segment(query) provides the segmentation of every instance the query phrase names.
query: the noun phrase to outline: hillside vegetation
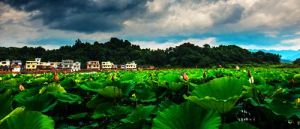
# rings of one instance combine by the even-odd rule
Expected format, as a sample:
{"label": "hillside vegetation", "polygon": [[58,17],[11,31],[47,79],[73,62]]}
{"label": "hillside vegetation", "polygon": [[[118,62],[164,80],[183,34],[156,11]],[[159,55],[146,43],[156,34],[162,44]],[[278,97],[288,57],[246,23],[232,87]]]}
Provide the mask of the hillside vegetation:
{"label": "hillside vegetation", "polygon": [[71,59],[82,62],[84,67],[86,61],[92,60],[107,61],[111,61],[117,64],[122,64],[131,61],[136,61],[140,65],[153,65],[157,67],[205,67],[214,66],[218,64],[224,65],[225,64],[234,64],[271,63],[273,64],[280,63],[280,56],[275,54],[267,53],[260,51],[256,52],[252,52],[234,45],[229,45],[227,46],[221,45],[217,47],[212,47],[207,44],[201,47],[190,43],[185,43],[179,46],[167,48],[166,50],[161,50],[141,49],[140,46],[131,44],[129,41],[116,38],[111,38],[109,42],[103,43],[96,42],[92,43],[83,43],[80,39],[76,40],[74,46],[63,46],[58,49],[52,50],[47,50],[41,47],[34,48],[30,47],[14,48],[8,48],[0,47],[0,60],[11,59],[9,60],[18,59],[23,61],[32,60],[37,57],[41,57],[45,61],[60,61],[63,59]]}

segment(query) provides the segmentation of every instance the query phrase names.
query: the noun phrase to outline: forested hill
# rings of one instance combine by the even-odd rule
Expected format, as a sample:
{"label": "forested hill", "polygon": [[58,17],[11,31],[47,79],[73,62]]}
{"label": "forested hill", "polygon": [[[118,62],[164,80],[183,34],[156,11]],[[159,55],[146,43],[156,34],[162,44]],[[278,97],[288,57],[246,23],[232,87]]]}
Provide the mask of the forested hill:
{"label": "forested hill", "polygon": [[185,43],[179,46],[175,47],[171,47],[165,50],[159,50],[141,49],[140,46],[131,44],[129,41],[116,38],[111,38],[109,42],[103,43],[96,42],[92,43],[82,43],[78,38],[73,46],[63,46],[58,49],[52,50],[47,50],[41,47],[34,48],[30,47],[14,48],[8,48],[0,47],[0,60],[11,59],[9,60],[19,59],[23,61],[32,60],[36,57],[41,57],[43,61],[60,61],[63,59],[71,59],[82,62],[85,66],[85,62],[91,60],[107,61],[111,61],[116,64],[120,64],[125,63],[129,61],[136,61],[140,65],[152,65],[160,67],[168,66],[175,67],[194,67],[196,66],[201,67],[214,66],[218,64],[237,64],[254,63],[280,63],[280,56],[275,54],[267,53],[261,51],[255,52],[251,52],[247,50],[234,45],[225,46],[211,47],[207,44],[201,47],[195,45],[190,43]]}

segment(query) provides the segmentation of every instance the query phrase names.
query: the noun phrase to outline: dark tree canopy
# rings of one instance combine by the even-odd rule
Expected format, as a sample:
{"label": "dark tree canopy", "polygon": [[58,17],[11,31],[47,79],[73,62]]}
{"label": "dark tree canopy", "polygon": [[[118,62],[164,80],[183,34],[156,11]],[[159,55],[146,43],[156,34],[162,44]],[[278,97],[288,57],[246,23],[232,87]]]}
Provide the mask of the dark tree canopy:
{"label": "dark tree canopy", "polygon": [[300,65],[300,58],[297,58],[294,62],[293,60],[293,64],[295,64]]}
{"label": "dark tree canopy", "polygon": [[159,67],[196,67],[194,66],[203,67],[214,66],[218,64],[231,64],[272,63],[280,63],[280,56],[275,54],[267,53],[261,51],[255,52],[251,52],[234,45],[229,45],[227,46],[221,45],[217,47],[212,47],[207,44],[201,47],[195,45],[190,43],[185,43],[176,47],[171,47],[165,50],[160,50],[141,49],[140,46],[131,44],[129,41],[116,38],[111,38],[109,42],[104,43],[94,42],[93,44],[89,43],[84,43],[78,38],[73,46],[63,46],[58,49],[52,50],[46,50],[41,47],[34,48],[25,46],[21,48],[9,47],[11,48],[0,47],[0,60],[10,59],[11,60],[21,60],[24,62],[27,60],[32,60],[37,57],[41,57],[43,61],[60,61],[63,59],[71,59],[82,62],[84,68],[85,62],[90,60],[111,61],[117,64],[122,64],[131,61],[136,61],[140,65],[153,65]]}

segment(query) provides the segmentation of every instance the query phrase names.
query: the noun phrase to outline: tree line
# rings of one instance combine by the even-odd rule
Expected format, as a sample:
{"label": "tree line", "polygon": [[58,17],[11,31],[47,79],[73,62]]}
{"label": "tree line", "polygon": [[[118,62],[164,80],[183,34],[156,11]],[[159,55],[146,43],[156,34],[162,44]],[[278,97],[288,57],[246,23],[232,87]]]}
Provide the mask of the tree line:
{"label": "tree line", "polygon": [[41,57],[43,61],[60,61],[63,59],[71,59],[82,62],[82,65],[85,66],[85,62],[92,60],[107,61],[111,61],[117,64],[123,64],[130,61],[135,61],[139,65],[153,65],[157,67],[206,67],[215,66],[219,64],[223,65],[230,64],[258,64],[269,63],[273,64],[280,63],[280,55],[262,52],[263,51],[251,52],[246,49],[241,48],[235,45],[221,45],[217,47],[211,47],[210,45],[206,44],[200,47],[190,43],[185,43],[179,46],[168,48],[164,50],[160,49],[156,50],[146,49],[142,49],[137,45],[131,44],[128,40],[124,40],[116,38],[111,38],[108,42],[104,43],[95,42],[93,43],[83,42],[79,39],[76,40],[74,45],[70,46],[63,46],[58,49],[51,50],[47,50],[42,47],[29,47],[25,46],[21,48],[11,47],[8,48],[4,47],[0,47],[0,60],[10,59],[11,60],[21,60],[24,62],[27,60],[32,60],[37,57]]}

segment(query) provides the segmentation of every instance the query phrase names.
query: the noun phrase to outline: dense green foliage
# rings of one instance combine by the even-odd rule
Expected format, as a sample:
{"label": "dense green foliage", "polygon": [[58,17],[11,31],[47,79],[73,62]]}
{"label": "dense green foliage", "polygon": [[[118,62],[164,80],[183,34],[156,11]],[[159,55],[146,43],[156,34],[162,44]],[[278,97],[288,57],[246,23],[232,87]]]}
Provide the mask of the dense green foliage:
{"label": "dense green foliage", "polygon": [[94,128],[123,129],[147,129],[151,128],[156,129],[172,129],[176,128],[178,129],[191,128],[189,129],[242,128],[248,129],[263,128],[281,129],[290,128],[299,128],[300,116],[300,76],[299,69],[250,68],[248,72],[245,68],[240,70],[219,68],[217,69],[192,69],[170,70],[144,71],[123,71],[84,73],[59,74],[60,81],[53,81],[53,74],[0,75],[0,129],[31,128],[29,129],[50,128],[64,129],[71,128],[77,129],[81,128],[88,129]]}
{"label": "dense green foliage", "polygon": [[300,58],[296,59],[293,63],[294,64],[300,65]]}
{"label": "dense green foliage", "polygon": [[82,43],[79,39],[75,41],[75,45],[71,46],[62,46],[61,48],[54,50],[46,50],[41,47],[33,48],[29,47],[15,48],[0,48],[0,60],[11,59],[9,60],[18,59],[24,61],[28,60],[32,60],[37,57],[41,57],[45,61],[60,61],[63,59],[71,59],[82,62],[84,68],[86,62],[90,60],[111,61],[117,64],[122,64],[131,61],[136,61],[140,65],[153,65],[157,67],[203,67],[214,66],[221,63],[224,67],[224,64],[257,63],[280,63],[280,56],[275,54],[265,53],[261,51],[255,52],[251,52],[247,50],[234,45],[225,46],[223,45],[216,47],[211,47],[207,44],[202,47],[196,46],[190,43],[185,43],[181,45],[174,48],[172,47],[165,50],[158,50],[142,49],[137,45],[132,45],[129,41],[125,40],[125,41],[115,38],[111,38],[111,40],[105,43],[94,42],[93,44],[87,43]]}

